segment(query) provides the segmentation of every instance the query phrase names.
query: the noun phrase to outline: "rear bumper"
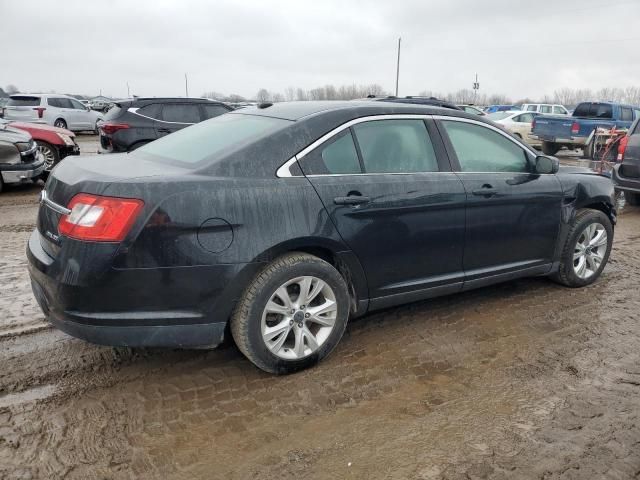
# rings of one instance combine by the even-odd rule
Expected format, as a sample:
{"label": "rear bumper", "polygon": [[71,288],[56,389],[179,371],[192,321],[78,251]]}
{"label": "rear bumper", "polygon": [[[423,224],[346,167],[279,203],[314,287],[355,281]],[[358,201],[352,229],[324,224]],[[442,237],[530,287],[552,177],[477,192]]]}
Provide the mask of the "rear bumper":
{"label": "rear bumper", "polygon": [[545,135],[536,135],[532,135],[537,138],[541,142],[547,142],[560,144],[565,145],[583,146],[586,144],[588,137],[570,137],[566,138],[556,137]]}
{"label": "rear bumper", "polygon": [[[83,262],[82,258],[90,254],[77,244],[70,243],[53,258],[43,248],[41,242],[46,241],[36,229],[30,237],[27,248],[28,267],[34,295],[46,318],[56,327],[72,336],[102,345],[140,347],[211,348],[223,342],[226,325],[236,303],[248,282],[263,264],[231,264],[196,267],[125,269],[114,269],[109,266],[111,256],[105,252],[100,252],[99,258],[106,257],[104,265],[96,267],[99,261]],[[66,253],[67,249],[74,252],[73,258]]]}
{"label": "rear bumper", "polygon": [[619,191],[627,191],[636,193],[640,193],[640,177],[626,177],[620,173],[620,169],[624,164],[617,164],[612,169],[612,180],[615,186],[615,189]]}

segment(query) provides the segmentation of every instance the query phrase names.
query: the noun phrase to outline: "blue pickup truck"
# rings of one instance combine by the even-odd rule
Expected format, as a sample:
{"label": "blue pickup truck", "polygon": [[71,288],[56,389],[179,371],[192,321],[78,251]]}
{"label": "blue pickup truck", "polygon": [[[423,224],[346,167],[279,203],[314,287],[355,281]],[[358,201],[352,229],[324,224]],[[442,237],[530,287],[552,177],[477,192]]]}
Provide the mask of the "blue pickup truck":
{"label": "blue pickup truck", "polygon": [[548,155],[555,155],[563,146],[572,149],[583,148],[585,158],[592,158],[594,148],[593,133],[598,127],[607,128],[629,128],[635,119],[640,117],[640,107],[608,102],[586,102],[578,104],[571,117],[563,116],[539,116],[535,118],[532,127],[532,135],[538,138],[541,142],[543,152]]}

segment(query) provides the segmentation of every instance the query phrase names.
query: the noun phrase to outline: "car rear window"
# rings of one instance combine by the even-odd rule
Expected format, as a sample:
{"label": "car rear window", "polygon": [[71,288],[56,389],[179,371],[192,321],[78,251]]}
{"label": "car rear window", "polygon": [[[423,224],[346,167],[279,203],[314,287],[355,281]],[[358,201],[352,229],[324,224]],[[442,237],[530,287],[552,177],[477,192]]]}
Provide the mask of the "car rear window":
{"label": "car rear window", "polygon": [[112,120],[116,118],[121,114],[122,108],[120,104],[113,104],[113,105],[107,112],[104,116],[104,120],[107,121]]}
{"label": "car rear window", "polygon": [[293,122],[277,118],[252,115],[230,114],[216,117],[180,130],[148,144],[136,150],[135,154],[141,154],[150,159],[181,166],[194,167],[213,162],[228,153],[266,136],[271,133]]}
{"label": "car rear window", "polygon": [[40,106],[40,97],[28,96],[12,96],[7,103],[7,106]]}
{"label": "car rear window", "polygon": [[600,118],[611,119],[613,116],[612,107],[610,104],[598,103],[580,103],[576,108],[574,112],[573,116],[578,117],[596,118]]}

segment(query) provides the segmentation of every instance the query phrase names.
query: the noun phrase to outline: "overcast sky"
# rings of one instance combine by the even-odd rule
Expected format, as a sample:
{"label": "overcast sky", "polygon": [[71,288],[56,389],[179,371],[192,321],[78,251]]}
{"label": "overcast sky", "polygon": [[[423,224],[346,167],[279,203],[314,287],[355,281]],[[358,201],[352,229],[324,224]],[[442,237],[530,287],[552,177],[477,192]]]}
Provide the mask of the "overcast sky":
{"label": "overcast sky", "polygon": [[307,89],[327,84],[379,84],[389,91],[394,91],[397,37],[402,36],[400,95],[408,95],[427,90],[444,93],[470,87],[477,71],[483,93],[503,93],[515,98],[542,96],[562,87],[598,89],[602,87],[640,85],[640,63],[636,46],[640,40],[640,1],[624,0],[437,0],[382,0],[378,1],[318,0],[212,0],[122,0],[98,1],[76,0],[0,0],[0,86],[15,84],[23,91],[51,91],[95,95],[126,96],[128,81],[132,94],[153,96],[184,95],[184,72],[188,74],[190,95],[212,91],[253,97],[260,87],[282,92],[288,85]]}

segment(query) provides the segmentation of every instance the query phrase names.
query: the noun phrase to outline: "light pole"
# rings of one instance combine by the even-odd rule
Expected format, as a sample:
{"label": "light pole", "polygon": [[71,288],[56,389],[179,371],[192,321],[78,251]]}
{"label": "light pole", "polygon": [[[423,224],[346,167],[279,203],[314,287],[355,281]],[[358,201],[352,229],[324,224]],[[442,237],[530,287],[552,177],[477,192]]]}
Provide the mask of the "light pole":
{"label": "light pole", "polygon": [[185,75],[185,96],[188,97],[189,97],[188,90],[188,80],[186,72]]}
{"label": "light pole", "polygon": [[129,84],[130,83],[126,82],[127,88],[127,98],[130,98],[130,91]]}
{"label": "light pole", "polygon": [[400,54],[401,46],[401,37],[398,38],[397,60],[397,64],[396,81],[395,96],[397,97],[398,96],[399,74]]}
{"label": "light pole", "polygon": [[480,85],[478,81],[478,75],[476,72],[475,77],[475,82],[473,83],[474,97],[474,104],[477,104],[477,94],[480,87]]}

